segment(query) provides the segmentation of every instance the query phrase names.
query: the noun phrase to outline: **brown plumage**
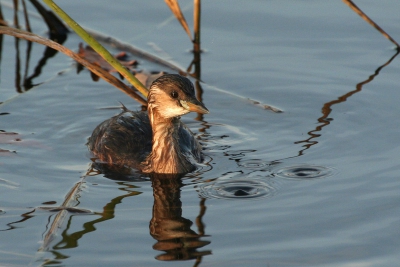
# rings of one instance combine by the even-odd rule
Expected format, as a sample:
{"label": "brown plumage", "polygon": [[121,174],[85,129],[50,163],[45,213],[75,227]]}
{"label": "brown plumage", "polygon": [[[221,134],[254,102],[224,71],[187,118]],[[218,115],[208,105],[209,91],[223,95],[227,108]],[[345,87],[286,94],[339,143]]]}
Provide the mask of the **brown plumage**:
{"label": "brown plumage", "polygon": [[196,112],[204,114],[208,113],[207,108],[195,97],[193,85],[187,78],[174,74],[166,74],[155,80],[150,87],[148,98],[148,112],[133,112],[124,107],[121,113],[105,121],[96,127],[89,139],[88,147],[99,160],[106,163],[134,168],[146,173],[188,173],[195,169],[194,161],[202,162],[201,146],[191,132],[180,120],[179,116],[192,112]]}

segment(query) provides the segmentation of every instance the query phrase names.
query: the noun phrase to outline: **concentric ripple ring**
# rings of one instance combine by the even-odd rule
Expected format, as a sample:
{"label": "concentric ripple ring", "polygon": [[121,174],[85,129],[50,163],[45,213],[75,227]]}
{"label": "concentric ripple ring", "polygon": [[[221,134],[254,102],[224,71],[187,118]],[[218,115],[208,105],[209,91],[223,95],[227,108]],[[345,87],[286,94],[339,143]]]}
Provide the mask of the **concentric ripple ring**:
{"label": "concentric ripple ring", "polygon": [[234,179],[230,180],[218,181],[214,183],[208,183],[201,186],[200,192],[201,196],[206,198],[229,199],[250,199],[270,197],[274,194],[276,190],[272,186],[265,182],[257,179]]}
{"label": "concentric ripple ring", "polygon": [[327,167],[322,166],[310,165],[304,164],[306,165],[298,165],[285,167],[276,171],[272,172],[278,177],[292,179],[310,179],[323,178],[331,176],[335,173],[334,169]]}

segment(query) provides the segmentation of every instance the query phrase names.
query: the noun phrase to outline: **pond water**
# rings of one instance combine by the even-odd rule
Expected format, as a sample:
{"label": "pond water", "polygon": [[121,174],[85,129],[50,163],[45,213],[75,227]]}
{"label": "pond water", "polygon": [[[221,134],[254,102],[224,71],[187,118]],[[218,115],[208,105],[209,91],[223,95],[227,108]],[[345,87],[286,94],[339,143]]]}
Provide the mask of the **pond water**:
{"label": "pond water", "polygon": [[[106,176],[91,168],[91,159],[85,144],[95,126],[118,112],[119,100],[132,110],[140,109],[140,105],[104,81],[93,82],[87,69],[77,74],[75,62],[61,54],[56,54],[39,67],[45,48],[33,43],[29,61],[26,52],[28,43],[3,36],[0,75],[0,266],[358,266],[398,266],[400,259],[400,174],[399,85],[400,61],[392,44],[341,1],[250,1],[203,1],[201,17],[201,76],[202,98],[210,113],[199,118],[193,113],[181,118],[199,137],[205,148],[206,163],[202,169],[177,180],[141,178],[133,179]],[[147,51],[185,69],[193,59],[190,41],[163,1],[92,0],[88,1],[61,1],[60,6],[83,26]],[[399,5],[397,0],[359,1],[358,6],[396,40],[400,40]],[[45,37],[48,29],[30,5],[32,31]],[[179,1],[188,21],[192,25],[193,0]],[[139,58],[141,68],[154,71],[172,70]],[[71,32],[64,45],[76,51],[81,39]],[[11,1],[2,1],[4,16],[12,22]],[[34,87],[26,90],[22,77],[28,77]],[[264,109],[265,104],[284,111],[279,113]],[[71,190],[75,197],[64,203]],[[120,51],[109,47],[114,54]]]}

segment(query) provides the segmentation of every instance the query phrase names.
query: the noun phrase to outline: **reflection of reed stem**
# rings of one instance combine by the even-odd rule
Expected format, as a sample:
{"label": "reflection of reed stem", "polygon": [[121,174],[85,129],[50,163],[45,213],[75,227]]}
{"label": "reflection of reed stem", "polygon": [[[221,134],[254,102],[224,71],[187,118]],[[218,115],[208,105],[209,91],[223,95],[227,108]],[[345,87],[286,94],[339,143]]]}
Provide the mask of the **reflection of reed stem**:
{"label": "reflection of reed stem", "polygon": [[[16,60],[15,69],[15,85],[17,92],[22,93],[22,90],[20,85],[21,83],[21,78],[20,71],[21,67],[20,60],[19,41],[19,38],[15,38],[15,43],[16,57],[15,62]],[[16,28],[20,28],[19,24],[18,11],[19,7],[18,2],[18,0],[13,0],[13,6],[14,6],[13,10],[14,12],[13,17],[13,21],[14,25]]]}
{"label": "reflection of reed stem", "polygon": [[25,21],[25,26],[27,31],[31,32],[31,28],[30,24],[27,10],[25,2],[25,0],[22,0],[23,10]]}
{"label": "reflection of reed stem", "polygon": [[347,99],[356,93],[360,92],[362,90],[362,86],[372,81],[380,72],[384,67],[390,64],[395,57],[397,57],[400,52],[399,49],[388,61],[379,67],[375,70],[374,74],[370,75],[367,79],[361,82],[356,85],[356,89],[345,94],[339,97],[335,100],[325,103],[322,108],[321,111],[323,115],[318,119],[319,125],[317,125],[315,129],[308,132],[309,137],[308,139],[295,142],[295,144],[306,143],[302,146],[306,148],[300,150],[298,156],[303,155],[303,152],[308,149],[312,146],[317,144],[319,142],[312,140],[321,136],[321,134],[317,134],[317,132],[321,132],[322,128],[330,124],[331,119],[328,117],[332,111],[332,106],[347,101]]}
{"label": "reflection of reed stem", "polygon": [[388,34],[378,25],[371,19],[359,8],[350,0],[341,0],[346,4],[355,12],[371,25],[375,28],[384,36],[397,46],[397,50],[400,50],[400,45]]}
{"label": "reflection of reed stem", "polygon": [[138,95],[130,88],[118,79],[101,68],[89,62],[67,48],[55,42],[37,35],[24,31],[4,26],[0,26],[0,34],[7,34],[19,38],[39,43],[45,45],[65,54],[75,60],[106,81],[115,86],[119,89],[133,98],[143,105],[147,105],[146,101]]}
{"label": "reflection of reed stem", "polygon": [[18,28],[19,28],[18,12],[18,0],[13,0],[13,6],[14,4],[13,12],[14,10],[13,22],[15,27]]}
{"label": "reflection of reed stem", "polygon": [[20,59],[19,38],[15,38],[15,49],[16,53],[15,64],[15,86],[18,93],[22,93],[22,90],[20,85],[21,83],[21,76],[20,72],[21,66]]}
{"label": "reflection of reed stem", "polygon": [[[27,44],[27,48],[25,64],[25,70],[23,78],[24,83],[24,85],[27,78],[30,60],[31,51],[32,47],[32,42],[28,42]],[[29,18],[26,5],[25,2],[25,0],[22,0],[23,10],[25,21],[25,25],[26,29],[28,32],[32,32],[29,20]],[[25,90],[27,90],[26,87]]]}
{"label": "reflection of reed stem", "polygon": [[2,60],[2,55],[3,41],[3,35],[0,35],[0,64]]}
{"label": "reflection of reed stem", "polygon": [[2,11],[1,4],[0,7],[0,24],[2,25],[6,25],[8,24],[4,21],[4,17]]}

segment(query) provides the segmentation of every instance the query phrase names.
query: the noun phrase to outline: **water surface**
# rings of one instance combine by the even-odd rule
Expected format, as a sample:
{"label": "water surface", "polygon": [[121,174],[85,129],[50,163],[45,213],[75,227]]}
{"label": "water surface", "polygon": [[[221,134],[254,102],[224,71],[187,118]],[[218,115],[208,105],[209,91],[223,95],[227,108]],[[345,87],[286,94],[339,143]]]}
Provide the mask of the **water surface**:
{"label": "water surface", "polygon": [[[145,177],[134,179],[105,176],[91,169],[91,160],[85,144],[96,125],[117,113],[118,101],[133,109],[140,109],[139,104],[104,82],[93,82],[87,70],[77,74],[75,63],[60,53],[49,59],[31,83],[35,86],[28,91],[18,79],[18,72],[23,78],[25,70],[27,43],[3,36],[0,84],[0,150],[0,266],[224,266],[396,266],[400,260],[399,254],[399,151],[399,60],[392,44],[340,1],[253,1],[207,1],[202,3],[202,34],[201,75],[204,103],[211,112],[199,120],[194,113],[181,118],[204,143],[208,164],[201,170],[175,181]],[[192,60],[191,43],[166,6],[158,1],[141,2],[97,0],[91,1],[58,3],[73,17],[84,26],[138,47],[186,68]],[[357,4],[395,39],[400,40],[397,1],[363,1]],[[33,74],[44,52],[43,46],[33,44],[26,76]],[[75,209],[60,210],[68,192],[80,181],[77,197],[69,205]],[[33,17],[31,23],[35,33],[46,35],[47,29],[40,19]],[[69,33],[65,46],[77,51],[81,39]],[[179,1],[191,26],[192,1]],[[141,59],[140,69],[171,71]],[[264,109],[262,105],[271,105],[284,111],[280,114]],[[3,14],[11,21],[12,10],[4,7]],[[51,231],[52,223],[57,220],[61,222],[57,231]],[[55,233],[50,239],[45,235]]]}

